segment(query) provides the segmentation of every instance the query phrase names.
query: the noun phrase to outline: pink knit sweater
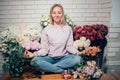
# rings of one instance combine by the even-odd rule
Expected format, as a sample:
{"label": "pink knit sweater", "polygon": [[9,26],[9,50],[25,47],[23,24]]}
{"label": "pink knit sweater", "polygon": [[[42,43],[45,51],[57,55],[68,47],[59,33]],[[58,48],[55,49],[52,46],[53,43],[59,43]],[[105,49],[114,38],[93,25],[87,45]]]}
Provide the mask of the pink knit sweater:
{"label": "pink knit sweater", "polygon": [[73,47],[73,33],[71,27],[67,25],[65,26],[60,27],[60,26],[58,27],[57,25],[57,27],[50,25],[46,27],[45,27],[42,32],[41,41],[42,48],[38,51],[36,52],[38,56],[43,56],[48,55],[52,57],[60,57],[65,55],[69,53],[67,52],[75,54],[79,51],[77,49]]}

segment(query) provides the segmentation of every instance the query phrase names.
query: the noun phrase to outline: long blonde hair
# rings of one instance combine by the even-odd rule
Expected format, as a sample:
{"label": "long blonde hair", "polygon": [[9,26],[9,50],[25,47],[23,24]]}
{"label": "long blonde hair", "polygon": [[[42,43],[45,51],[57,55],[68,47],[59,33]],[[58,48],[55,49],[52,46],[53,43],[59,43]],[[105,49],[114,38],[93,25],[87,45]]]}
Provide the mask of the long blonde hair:
{"label": "long blonde hair", "polygon": [[60,24],[65,25],[66,25],[66,23],[64,15],[64,10],[62,6],[60,5],[62,4],[55,4],[51,7],[50,12],[50,24],[54,25],[54,21],[52,17],[52,12],[55,7],[60,7],[62,11],[62,15],[63,14],[61,19]]}

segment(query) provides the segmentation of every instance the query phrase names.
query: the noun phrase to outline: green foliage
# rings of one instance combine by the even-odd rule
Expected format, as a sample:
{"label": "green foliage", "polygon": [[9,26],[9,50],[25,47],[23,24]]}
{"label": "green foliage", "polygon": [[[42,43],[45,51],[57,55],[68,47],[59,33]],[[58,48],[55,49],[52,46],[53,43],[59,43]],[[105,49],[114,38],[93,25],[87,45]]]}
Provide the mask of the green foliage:
{"label": "green foliage", "polygon": [[21,76],[21,75],[23,71],[22,64],[23,61],[24,63],[24,57],[25,59],[24,54],[24,50],[26,50],[17,43],[18,42],[16,42],[8,41],[3,43],[7,44],[6,50],[7,49],[5,53],[3,53],[4,62],[3,65],[3,70],[7,72],[9,72],[12,77],[17,77]]}

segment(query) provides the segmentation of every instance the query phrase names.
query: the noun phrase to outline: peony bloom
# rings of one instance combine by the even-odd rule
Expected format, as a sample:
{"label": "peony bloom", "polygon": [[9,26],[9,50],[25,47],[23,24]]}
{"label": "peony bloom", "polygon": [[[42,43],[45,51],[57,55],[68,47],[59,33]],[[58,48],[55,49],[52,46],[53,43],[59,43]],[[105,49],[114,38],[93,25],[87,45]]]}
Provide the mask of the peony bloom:
{"label": "peony bloom", "polygon": [[41,45],[38,40],[34,40],[32,41],[31,41],[30,45],[30,49],[33,50],[37,50],[41,49]]}

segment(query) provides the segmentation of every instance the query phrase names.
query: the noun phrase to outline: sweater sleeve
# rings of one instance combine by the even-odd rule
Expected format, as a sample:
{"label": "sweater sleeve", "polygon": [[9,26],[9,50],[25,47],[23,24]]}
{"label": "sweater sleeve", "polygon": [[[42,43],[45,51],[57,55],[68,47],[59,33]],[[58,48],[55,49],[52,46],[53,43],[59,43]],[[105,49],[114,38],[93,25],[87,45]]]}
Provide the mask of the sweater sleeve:
{"label": "sweater sleeve", "polygon": [[48,54],[49,48],[48,40],[48,36],[46,32],[46,31],[45,27],[42,32],[41,40],[41,44],[42,48],[39,50],[35,52],[38,56],[44,56]]}
{"label": "sweater sleeve", "polygon": [[66,47],[67,51],[71,53],[75,54],[79,52],[74,46],[73,48],[73,33],[71,27],[70,27],[69,31],[69,35]]}

